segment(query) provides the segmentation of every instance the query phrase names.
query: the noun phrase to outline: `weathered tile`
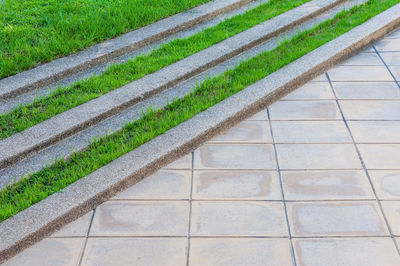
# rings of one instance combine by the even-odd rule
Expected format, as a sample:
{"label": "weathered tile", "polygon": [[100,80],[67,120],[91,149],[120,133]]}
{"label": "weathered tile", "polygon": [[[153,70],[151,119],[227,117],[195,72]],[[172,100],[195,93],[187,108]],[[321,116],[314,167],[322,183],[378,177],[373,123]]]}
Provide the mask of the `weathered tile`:
{"label": "weathered tile", "polygon": [[329,76],[332,81],[393,81],[393,79],[389,72],[385,66],[338,66],[328,71]]}
{"label": "weathered tile", "polygon": [[283,98],[283,100],[300,100],[331,99],[335,99],[335,97],[330,86],[329,82],[310,82],[305,85],[301,87],[290,93],[290,94]]}
{"label": "weathered tile", "polygon": [[399,236],[400,236],[400,201],[382,201],[381,203],[386,217],[393,233],[394,235]]}
{"label": "weathered tile", "polygon": [[364,160],[365,164],[368,169],[400,169],[400,144],[360,144],[358,145],[361,155],[362,159]]}
{"label": "weathered tile", "polygon": [[400,51],[400,39],[383,39],[376,44],[374,45],[378,51]]}
{"label": "weathered tile", "polygon": [[369,173],[370,177],[376,191],[378,198],[382,200],[400,200],[400,170],[396,171],[373,170],[370,170]]}
{"label": "weathered tile", "polygon": [[348,124],[351,130],[353,136],[356,142],[361,143],[400,143],[400,121],[348,121]]}
{"label": "weathered tile", "polygon": [[173,266],[186,265],[187,241],[185,238],[108,238],[90,238],[88,241],[85,253],[82,261],[82,265],[93,265],[100,266],[117,265],[121,266],[128,265],[142,265],[151,266],[168,265]]}
{"label": "weathered tile", "polygon": [[320,75],[312,80],[311,82],[322,82],[320,81],[324,82],[328,82],[328,80],[325,74],[321,74],[323,75]]}
{"label": "weathered tile", "polygon": [[383,63],[380,59],[378,55],[375,53],[361,53],[359,54],[354,56],[340,64],[343,65],[351,65],[364,66],[383,65]]}
{"label": "weathered tile", "polygon": [[86,237],[88,233],[89,226],[93,215],[93,211],[91,211],[79,218],[73,222],[70,223],[65,226],[51,235],[51,237]]}
{"label": "weathered tile", "polygon": [[230,202],[194,201],[192,204],[191,229],[191,235],[196,236],[288,236],[283,203],[277,202]]}
{"label": "weathered tile", "polygon": [[90,235],[93,236],[183,236],[187,235],[188,225],[189,203],[185,201],[167,202],[163,202],[157,201],[153,202],[149,201],[144,202],[120,201],[108,201],[97,208],[92,225]]}
{"label": "weathered tile", "polygon": [[270,112],[271,120],[337,120],[342,119],[338,108],[336,102],[332,100],[333,101],[280,101],[275,103],[270,106]]}
{"label": "weathered tile", "polygon": [[224,133],[216,137],[209,141],[211,143],[272,143],[272,138],[271,136],[269,122],[267,121],[245,121],[240,123],[231,129]]}
{"label": "weathered tile", "polygon": [[47,238],[37,243],[33,246],[23,251],[5,263],[4,266],[16,266],[49,265],[53,266],[64,265],[62,266],[69,265],[73,266],[78,265],[80,256],[85,240],[84,238]]}
{"label": "weathered tile", "polygon": [[273,146],[268,144],[235,144],[224,145],[218,144],[205,144],[195,151],[194,158],[194,168],[197,169],[276,169],[276,164]]}
{"label": "weathered tile", "polygon": [[281,171],[284,192],[286,200],[318,200],[363,199],[373,199],[375,198],[370,184],[366,175],[363,170],[357,170],[346,171]]}
{"label": "weathered tile", "polygon": [[400,66],[389,66],[390,69],[398,82],[400,82]]}
{"label": "weathered tile", "polygon": [[187,169],[191,169],[192,167],[192,154],[190,153],[178,159],[172,163],[163,168],[166,169],[182,169],[186,170]]}
{"label": "weathered tile", "polygon": [[295,239],[294,243],[297,265],[302,266],[337,266],[341,265],[352,266],[393,266],[400,265],[400,258],[392,241],[389,237],[385,238],[379,237],[381,238],[335,238],[313,239]]}
{"label": "weathered tile", "polygon": [[269,120],[267,111],[266,109],[258,113],[247,119],[249,121],[267,121]]}
{"label": "weathered tile", "polygon": [[283,239],[231,238],[191,238],[190,250],[189,265],[193,266],[216,265],[214,266],[257,265],[272,265],[287,266],[292,265],[292,262],[290,250],[290,244],[288,239]]}
{"label": "weathered tile", "polygon": [[278,143],[349,143],[352,141],[344,122],[342,121],[271,121],[275,142]]}
{"label": "weathered tile", "polygon": [[301,169],[316,169],[314,170],[323,169],[362,169],[361,163],[354,146],[351,144],[276,144],[280,169],[288,169],[292,170]]}
{"label": "weathered tile", "polygon": [[400,99],[400,91],[398,85],[394,82],[341,82],[334,82],[332,83],[338,99]]}
{"label": "weathered tile", "polygon": [[378,100],[374,101],[370,100],[360,101],[347,100],[345,101],[341,100],[340,104],[346,120],[400,120],[400,101],[380,101]]}
{"label": "weathered tile", "polygon": [[278,175],[276,171],[194,171],[193,188],[193,199],[214,199],[237,200],[241,199],[252,200],[281,200],[281,190]]}
{"label": "weathered tile", "polygon": [[388,235],[388,231],[378,205],[374,202],[290,202],[287,204],[289,221],[292,231],[292,236],[377,236]]}
{"label": "weathered tile", "polygon": [[382,58],[388,66],[400,66],[400,51],[396,52],[386,52],[380,53],[380,54]]}
{"label": "weathered tile", "polygon": [[113,198],[117,199],[185,199],[189,199],[190,189],[191,175],[191,171],[187,170],[160,170],[154,174],[145,178],[136,184],[132,186],[124,191],[118,194]]}

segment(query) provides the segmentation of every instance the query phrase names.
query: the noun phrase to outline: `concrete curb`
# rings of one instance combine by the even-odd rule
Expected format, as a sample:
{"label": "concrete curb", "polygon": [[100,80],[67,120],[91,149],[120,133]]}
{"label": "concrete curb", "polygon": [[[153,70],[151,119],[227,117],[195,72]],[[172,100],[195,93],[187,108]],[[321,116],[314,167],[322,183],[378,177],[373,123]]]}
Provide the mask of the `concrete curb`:
{"label": "concrete curb", "polygon": [[344,1],[345,0],[314,0],[280,15],[234,36],[171,65],[165,67],[158,71],[110,92],[100,97],[55,116],[20,133],[15,134],[0,142],[0,169],[16,163],[25,157],[89,127],[122,111],[139,102],[149,98],[160,92],[194,76],[235,56],[258,45],[271,38],[297,25],[330,9]]}
{"label": "concrete curb", "polygon": [[367,47],[400,25],[400,3],[334,40],[313,51],[283,68],[187,121],[114,161],[66,188],[63,193],[57,193],[21,212],[0,224],[0,263],[13,256],[22,250],[75,219],[147,175],[152,173],[168,163],[197,147],[205,141],[264,108],[268,105],[302,85],[344,59]]}
{"label": "concrete curb", "polygon": [[178,32],[215,17],[223,13],[228,12],[248,3],[254,0],[216,0],[161,20],[123,35],[96,45],[75,54],[46,63],[34,68],[0,80],[0,100],[2,100],[22,94],[35,88],[45,86],[57,81],[65,77],[84,70],[101,63],[103,63],[161,39]]}

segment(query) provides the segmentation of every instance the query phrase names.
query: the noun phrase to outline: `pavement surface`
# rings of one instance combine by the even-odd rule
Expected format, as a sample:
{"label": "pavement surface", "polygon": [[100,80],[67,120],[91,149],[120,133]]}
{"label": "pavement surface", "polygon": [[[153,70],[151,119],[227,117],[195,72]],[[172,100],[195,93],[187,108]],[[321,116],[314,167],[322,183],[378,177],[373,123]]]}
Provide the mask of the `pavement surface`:
{"label": "pavement surface", "polygon": [[8,261],[5,265],[222,265],[369,265],[373,266],[400,265],[400,82],[400,30],[388,36],[369,49],[336,67],[249,119],[203,145],[196,150],[126,190],[104,204]]}

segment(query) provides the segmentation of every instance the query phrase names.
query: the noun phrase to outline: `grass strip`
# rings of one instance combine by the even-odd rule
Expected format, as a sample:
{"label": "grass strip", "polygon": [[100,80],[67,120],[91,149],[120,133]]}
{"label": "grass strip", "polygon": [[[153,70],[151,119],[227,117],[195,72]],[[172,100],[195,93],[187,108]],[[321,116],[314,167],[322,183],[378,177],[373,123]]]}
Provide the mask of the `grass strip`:
{"label": "grass strip", "polygon": [[161,19],[181,12],[212,0],[84,0],[2,0],[0,4],[0,79],[31,68],[41,63],[48,62],[58,57],[67,55],[105,40],[142,27]]}
{"label": "grass strip", "polygon": [[285,12],[311,0],[271,0],[267,3],[263,4],[248,11],[243,14],[237,15],[222,22],[217,25],[204,30],[187,38],[173,40],[159,48],[152,51],[146,55],[139,56],[125,63],[112,65],[101,75],[82,80],[68,87],[60,88],[48,96],[36,100],[32,103],[24,106],[20,106],[8,113],[0,116],[0,139],[3,139],[11,135],[24,130],[47,119],[102,95],[108,92],[156,71],[166,66],[198,52],[254,26]]}
{"label": "grass strip", "polygon": [[232,95],[299,58],[311,51],[341,35],[387,9],[400,2],[400,0],[371,0],[363,4],[343,12],[311,29],[303,31],[289,40],[285,40],[273,50],[264,52],[242,63],[232,70],[228,70],[222,74],[208,79],[196,87],[193,92],[182,98],[175,100],[164,108],[157,110],[148,109],[141,119],[129,123],[120,131],[100,139],[91,142],[87,150],[73,154],[71,159],[67,161],[61,160],[4,189],[0,193],[0,222],[23,210],[35,203],[60,190],[137,147],[196,115]]}

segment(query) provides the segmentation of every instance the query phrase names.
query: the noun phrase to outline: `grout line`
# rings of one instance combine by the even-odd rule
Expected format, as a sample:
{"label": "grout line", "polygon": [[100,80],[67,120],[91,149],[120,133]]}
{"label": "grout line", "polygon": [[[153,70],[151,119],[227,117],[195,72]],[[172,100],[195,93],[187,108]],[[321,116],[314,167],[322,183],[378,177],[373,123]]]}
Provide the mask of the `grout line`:
{"label": "grout line", "polygon": [[267,106],[266,110],[268,118],[271,136],[273,144],[272,143],[274,150],[276,164],[279,180],[281,190],[281,194],[283,202],[284,209],[288,232],[289,236],[290,246],[290,250],[292,257],[292,262],[294,266],[296,266],[297,265],[295,253],[294,248],[289,221],[288,215],[287,206],[285,199],[284,191],[283,188],[283,184],[280,166],[279,164],[278,155],[273,132],[272,122],[271,122],[269,109]]}
{"label": "grout line", "polygon": [[349,126],[347,122],[337,97],[329,76],[327,72],[326,71],[326,76],[330,84],[332,90],[336,98],[336,102],[344,122],[352,140],[358,156],[364,170],[366,174],[371,187],[376,199],[376,201],[380,209],[389,232],[390,236],[392,239],[396,249],[400,257],[400,250],[389,223],[384,211],[384,210],[378,196],[375,188],[372,181],[371,177],[363,159],[360,151]]}
{"label": "grout line", "polygon": [[82,264],[83,257],[86,250],[87,244],[89,237],[90,232],[94,218],[96,210],[96,209],[97,208],[93,209],[93,213],[90,221],[88,229],[86,234],[85,241],[82,251],[79,261],[78,265],[81,266]]}
{"label": "grout line", "polygon": [[373,48],[375,52],[378,56],[388,71],[398,86],[400,91],[400,85],[392,71],[391,71],[389,67],[380,54],[376,48],[374,44],[372,47]]}
{"label": "grout line", "polygon": [[187,249],[187,253],[186,266],[189,266],[190,247],[191,231],[191,225],[192,207],[192,202],[193,188],[194,170],[194,151],[192,151],[191,154],[191,177],[190,186],[189,205],[189,213],[188,226],[187,243],[188,241]]}

